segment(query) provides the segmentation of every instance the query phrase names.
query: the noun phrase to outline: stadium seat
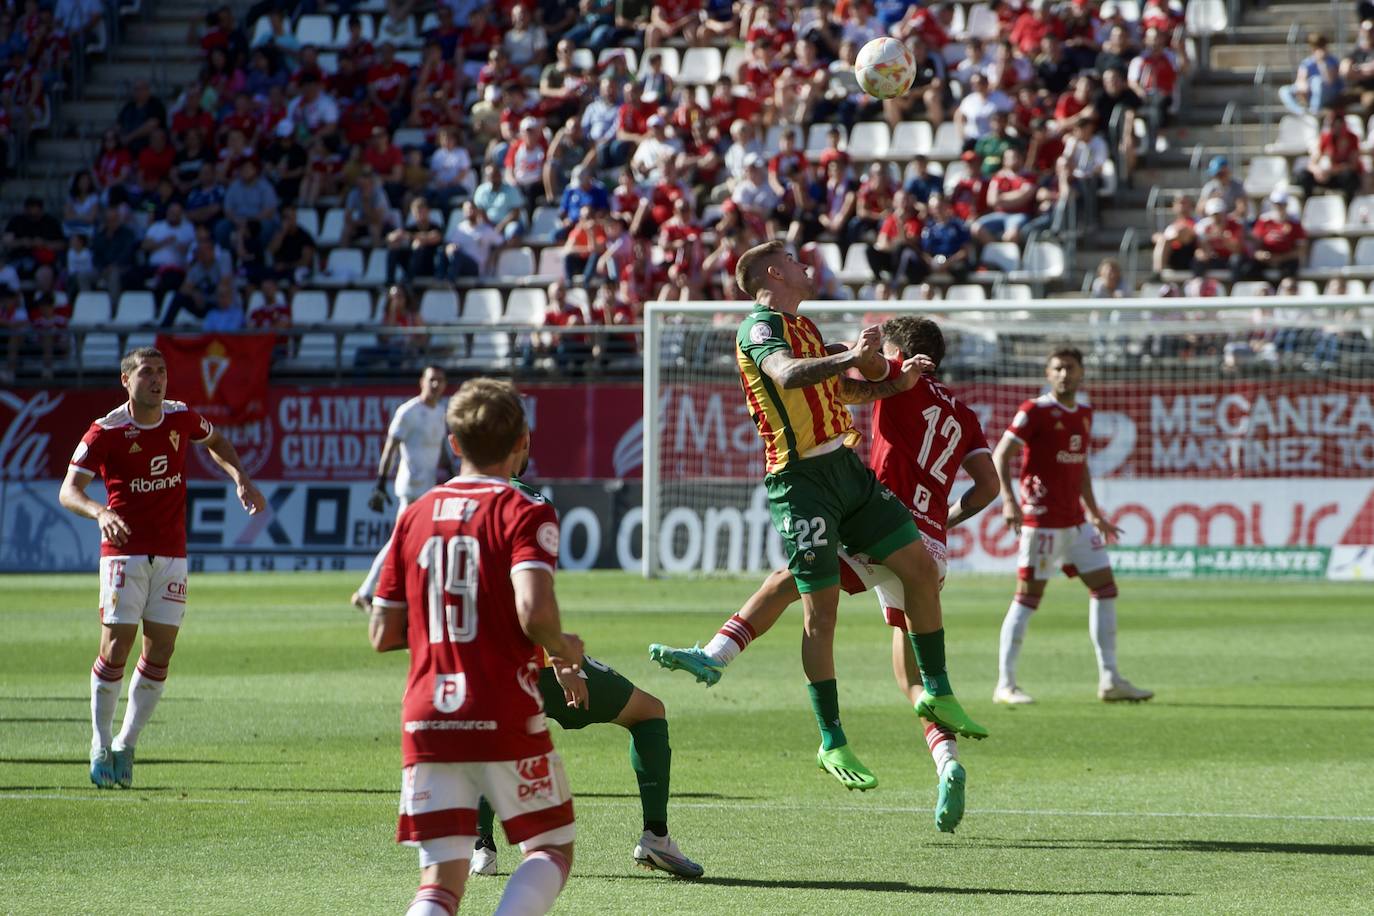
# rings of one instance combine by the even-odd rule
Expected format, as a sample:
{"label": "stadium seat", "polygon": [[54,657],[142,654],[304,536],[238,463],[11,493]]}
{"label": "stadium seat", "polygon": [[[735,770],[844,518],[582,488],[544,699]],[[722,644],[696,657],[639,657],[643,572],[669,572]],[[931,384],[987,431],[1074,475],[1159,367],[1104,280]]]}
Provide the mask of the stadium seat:
{"label": "stadium seat", "polygon": [[[349,42],[348,16],[340,15],[337,20],[332,41],[329,46],[335,48],[344,48]],[[373,41],[376,37],[373,17],[369,15],[359,15],[362,37],[369,42]]]}
{"label": "stadium seat", "polygon": [[339,325],[355,325],[366,324],[372,321],[373,306],[372,297],[368,292],[359,290],[342,290],[335,296],[331,317],[331,323]]}
{"label": "stadium seat", "polygon": [[968,10],[962,36],[969,39],[974,38],[986,41],[996,40],[999,36],[1000,26],[996,13],[991,9],[989,4],[979,3],[974,5]]}
{"label": "stadium seat", "polygon": [[722,68],[723,74],[730,77],[732,83],[738,83],[739,68],[748,62],[748,52],[744,44],[734,44],[725,51]]}
{"label": "stadium seat", "polygon": [[1012,242],[1001,241],[984,244],[980,257],[980,262],[982,266],[998,271],[1008,272],[1017,270],[1021,267],[1019,246]]}
{"label": "stadium seat", "polygon": [[320,68],[326,75],[333,76],[338,72],[338,52],[332,51],[322,51],[317,54],[317,61]]}
{"label": "stadium seat", "polygon": [[118,364],[121,358],[118,334],[105,332],[93,332],[85,335],[82,341],[80,360],[83,366],[103,368],[112,367]]}
{"label": "stadium seat", "polygon": [[[848,140],[848,147],[853,157],[858,160],[884,159],[888,154],[891,140],[890,132],[887,124],[883,122],[861,122],[854,125]],[[820,149],[824,149],[824,140]]]}
{"label": "stadium seat", "polygon": [[[780,148],[780,140],[784,127],[780,125],[773,125],[766,132],[762,140],[763,152],[764,157],[771,157],[779,152]],[[797,130],[793,125],[787,125],[786,130]]]}
{"label": "stadium seat", "polygon": [[1028,301],[1034,299],[1032,287],[1027,284],[1015,283],[1003,285],[998,292],[998,298],[1004,301]]}
{"label": "stadium seat", "polygon": [[1374,266],[1374,236],[1365,236],[1357,240],[1353,256],[1353,266],[1367,274]]}
{"label": "stadium seat", "polygon": [[1188,0],[1185,12],[1185,25],[1187,33],[1192,36],[1205,37],[1215,35],[1227,30],[1229,23],[1227,7],[1224,0]]}
{"label": "stadium seat", "polygon": [[1256,156],[1251,158],[1248,164],[1244,180],[1244,190],[1249,197],[1264,197],[1280,185],[1286,185],[1289,177],[1289,161],[1283,156]]}
{"label": "stadium seat", "polygon": [[573,53],[572,62],[574,66],[579,69],[590,73],[596,69],[596,59],[594,54],[590,49],[584,48],[576,48]]}
{"label": "stadium seat", "polygon": [[320,222],[318,213],[313,207],[298,207],[297,212],[297,226],[314,238],[318,240],[320,236]]}
{"label": "stadium seat", "polygon": [[431,289],[425,291],[420,301],[419,316],[422,324],[429,325],[442,325],[455,323],[458,319],[458,301],[457,296],[452,290],[444,289]]}
{"label": "stadium seat", "polygon": [[118,327],[129,327],[155,323],[157,315],[156,301],[152,293],[144,291],[126,291],[121,294],[113,320],[113,324]]}
{"label": "stadium seat", "polygon": [[943,297],[938,287],[928,287],[930,294],[928,298],[921,295],[922,291],[922,284],[910,284],[903,288],[901,298],[908,301],[933,301],[942,299]]}
{"label": "stadium seat", "polygon": [[661,57],[663,62],[662,67],[663,73],[671,79],[678,79],[681,67],[681,62],[679,52],[676,48],[668,47],[662,47],[645,51],[636,71],[640,79],[650,72],[650,61],[656,57]]}
{"label": "stadium seat", "polygon": [[547,306],[545,290],[538,288],[518,288],[510,291],[505,305],[504,322],[517,324],[539,325]]}
{"label": "stadium seat", "polygon": [[422,56],[420,51],[415,49],[405,49],[396,51],[395,60],[405,64],[414,70],[420,66]]}
{"label": "stadium seat", "polygon": [[344,224],[345,212],[342,208],[334,207],[326,211],[321,228],[316,238],[318,245],[323,248],[329,248],[337,246],[341,243]]}
{"label": "stadium seat", "polygon": [[914,156],[928,154],[933,144],[933,131],[928,121],[904,121],[899,123],[893,131],[889,145],[888,154],[896,159],[908,159]]}
{"label": "stadium seat", "polygon": [[1055,281],[1063,277],[1066,269],[1066,258],[1063,248],[1055,241],[1036,241],[1027,245],[1022,258],[1022,269],[1014,273],[1014,280],[1035,283],[1045,283]]}
{"label": "stadium seat", "polygon": [[360,281],[362,285],[369,287],[376,287],[385,285],[386,279],[387,251],[381,248],[375,248],[369,254],[366,269]]}
{"label": "stadium seat", "polygon": [[951,160],[958,159],[963,150],[963,138],[954,122],[946,121],[936,130],[929,155],[932,159]]}
{"label": "stadium seat", "polygon": [[723,64],[720,51],[715,47],[689,47],[682,59],[677,79],[680,84],[689,86],[714,84],[721,74]]}
{"label": "stadium seat", "polygon": [[1358,279],[1350,279],[1346,281],[1346,291],[1345,295],[1362,297],[1368,294],[1366,281]]}
{"label": "stadium seat", "polygon": [[602,67],[611,59],[617,56],[625,57],[628,69],[633,73],[637,72],[638,60],[637,53],[634,48],[624,47],[610,47],[602,50],[597,57],[598,67]]}
{"label": "stadium seat", "polygon": [[1124,19],[1129,22],[1138,22],[1141,15],[1141,6],[1138,0],[1117,0],[1116,6],[1120,11]]}
{"label": "stadium seat", "polygon": [[948,31],[952,35],[961,35],[965,32],[967,27],[966,16],[967,11],[965,6],[959,3],[955,3],[950,5],[952,16]]}
{"label": "stadium seat", "polygon": [[328,255],[324,271],[315,275],[314,282],[322,286],[342,286],[357,282],[364,274],[364,260],[361,250],[353,248],[334,248]]}
{"label": "stadium seat", "polygon": [[987,297],[985,289],[977,284],[954,284],[945,289],[945,301],[985,301]]}
{"label": "stadium seat", "polygon": [[1311,235],[1322,235],[1340,233],[1345,227],[1346,210],[1344,198],[1338,195],[1318,195],[1308,198],[1304,203],[1301,222],[1304,229]]}
{"label": "stadium seat", "polygon": [[73,304],[70,320],[70,325],[81,326],[102,326],[110,323],[112,316],[111,302],[108,294],[100,291],[86,291],[78,294]]}
{"label": "stadium seat", "polygon": [[[341,47],[344,42],[335,43],[334,39],[335,33],[333,21],[330,16],[310,14],[301,16],[295,27],[295,37],[300,46],[313,45],[320,49]],[[346,41],[347,33],[346,28],[343,33]]]}
{"label": "stadium seat", "polygon": [[1310,271],[1338,272],[1349,265],[1351,260],[1351,250],[1349,240],[1342,238],[1328,238],[1313,239],[1310,251],[1308,266]]}
{"label": "stadium seat", "polygon": [[271,21],[269,17],[264,15],[258,18],[252,31],[250,43],[252,47],[256,47],[261,43],[266,41],[271,34]]}
{"label": "stadium seat", "polygon": [[831,242],[821,242],[816,245],[825,267],[833,274],[838,276],[842,269],[842,257],[838,244]]}
{"label": "stadium seat", "polygon": [[1273,154],[1299,155],[1307,152],[1309,147],[1317,134],[1315,126],[1305,117],[1289,114],[1280,117],[1276,139],[1265,147],[1266,152]]}
{"label": "stadium seat", "polygon": [[960,181],[968,177],[972,171],[969,164],[958,158],[945,164],[943,175],[943,188],[946,194],[950,194]]}
{"label": "stadium seat", "polygon": [[876,279],[868,260],[868,254],[869,246],[865,243],[859,242],[850,245],[846,253],[842,268],[836,274],[841,283],[852,284],[860,284],[872,282]]}
{"label": "stadium seat", "polygon": [[[398,20],[393,19],[388,15],[383,15],[377,23],[376,38],[376,43],[379,44],[384,41],[389,41],[399,49],[418,49],[421,43],[416,31],[415,20],[413,16],[407,15]],[[400,55],[405,52],[398,50],[397,59],[401,59]],[[417,64],[419,57],[417,52],[416,57]]]}
{"label": "stadium seat", "polygon": [[395,145],[403,149],[410,148],[423,148],[426,142],[425,131],[419,128],[398,128],[393,135],[393,141]]}
{"label": "stadium seat", "polygon": [[468,291],[463,299],[459,322],[467,324],[476,323],[498,323],[501,319],[503,309],[502,294],[498,289],[479,288]]}
{"label": "stadium seat", "polygon": [[1237,297],[1264,296],[1271,296],[1274,292],[1272,285],[1266,281],[1260,280],[1258,281],[1241,281],[1234,284],[1230,292],[1230,296]]}
{"label": "stadium seat", "polygon": [[[809,126],[806,136],[806,142],[805,153],[810,154],[821,154],[828,146],[828,134],[831,128],[837,126],[826,123],[814,123]],[[847,149],[847,138],[845,128],[840,124],[840,149]]]}
{"label": "stadium seat", "polygon": [[308,325],[323,324],[329,320],[329,301],[326,293],[319,291],[303,290],[295,294],[291,301],[291,314],[293,325]]}
{"label": "stadium seat", "polygon": [[344,367],[349,367],[355,364],[359,350],[368,347],[376,346],[377,338],[372,334],[357,332],[344,334],[340,342],[340,364]]}
{"label": "stadium seat", "polygon": [[1321,289],[1315,281],[1311,280],[1298,280],[1298,295],[1301,297],[1311,299],[1321,295]]}
{"label": "stadium seat", "polygon": [[1374,233],[1374,195],[1361,195],[1354,198],[1348,206],[1346,216],[1346,231],[1359,231],[1361,235],[1366,229]]}
{"label": "stadium seat", "polygon": [[966,58],[967,54],[965,42],[951,42],[940,49],[940,55],[948,66],[953,67]]}
{"label": "stadium seat", "polygon": [[560,216],[558,208],[549,206],[540,206],[535,208],[532,218],[530,230],[526,234],[525,238],[532,246],[545,246],[554,244],[556,234],[559,228]]}
{"label": "stadium seat", "polygon": [[496,276],[504,280],[523,279],[533,275],[535,271],[534,254],[530,247],[507,248],[501,251],[498,257],[496,269]]}
{"label": "stadium seat", "polygon": [[533,278],[537,282],[547,283],[560,279],[564,276],[564,252],[562,248],[557,246],[549,246],[540,250],[538,262],[538,268]]}

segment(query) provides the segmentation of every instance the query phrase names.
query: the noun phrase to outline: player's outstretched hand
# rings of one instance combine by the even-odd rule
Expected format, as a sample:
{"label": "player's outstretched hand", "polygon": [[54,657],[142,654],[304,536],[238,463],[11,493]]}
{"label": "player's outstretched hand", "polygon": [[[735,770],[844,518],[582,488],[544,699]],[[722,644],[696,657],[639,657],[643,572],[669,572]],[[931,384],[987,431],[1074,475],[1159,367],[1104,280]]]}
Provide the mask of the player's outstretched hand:
{"label": "player's outstretched hand", "polygon": [[266,509],[267,503],[264,496],[255,484],[250,480],[245,479],[237,485],[237,494],[246,512],[250,515],[254,515]]}
{"label": "player's outstretched hand", "polygon": [[1023,521],[1023,514],[1020,506],[1014,501],[1008,500],[1004,500],[1002,506],[1002,516],[1010,529],[1019,535]]}
{"label": "player's outstretched hand", "polygon": [[375,512],[382,512],[390,498],[388,493],[382,488],[378,486],[369,496],[368,501],[368,505],[371,510]]}
{"label": "player's outstretched hand", "polygon": [[586,680],[579,670],[580,666],[575,667],[564,664],[562,659],[554,659],[550,658],[556,679],[563,690],[566,704],[569,708],[581,708],[585,709],[589,707],[589,693]]}
{"label": "player's outstretched hand", "polygon": [[1113,524],[1106,519],[1099,516],[1091,519],[1089,521],[1108,544],[1112,544],[1116,543],[1124,532],[1122,528]]}
{"label": "player's outstretched hand", "polygon": [[874,325],[864,328],[850,349],[855,355],[855,364],[860,364],[867,360],[881,353],[882,335],[880,326]]}
{"label": "player's outstretched hand", "polygon": [[902,363],[900,380],[902,389],[907,390],[914,386],[921,375],[933,372],[935,368],[935,364],[929,357],[923,354],[918,354],[909,358]]}
{"label": "player's outstretched hand", "polygon": [[122,546],[131,533],[129,526],[119,515],[107,508],[101,508],[96,517],[102,538],[106,542],[115,546]]}

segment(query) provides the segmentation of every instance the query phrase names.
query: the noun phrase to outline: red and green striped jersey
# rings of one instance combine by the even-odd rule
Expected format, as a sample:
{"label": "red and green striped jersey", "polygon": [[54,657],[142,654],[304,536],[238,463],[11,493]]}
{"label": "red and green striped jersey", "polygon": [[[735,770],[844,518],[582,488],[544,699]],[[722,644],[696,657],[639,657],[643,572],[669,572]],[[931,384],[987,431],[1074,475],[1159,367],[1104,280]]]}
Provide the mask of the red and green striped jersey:
{"label": "red and green striped jersey", "polygon": [[784,390],[761,370],[760,365],[767,356],[781,351],[795,358],[818,358],[827,356],[825,344],[816,325],[807,317],[780,312],[757,304],[740,325],[737,335],[736,357],[742,384],[751,416],[764,443],[766,472],[773,473],[802,458],[817,447],[841,435],[848,447],[856,446],[860,440],[849,412],[839,399],[839,379],[834,377],[812,386]]}

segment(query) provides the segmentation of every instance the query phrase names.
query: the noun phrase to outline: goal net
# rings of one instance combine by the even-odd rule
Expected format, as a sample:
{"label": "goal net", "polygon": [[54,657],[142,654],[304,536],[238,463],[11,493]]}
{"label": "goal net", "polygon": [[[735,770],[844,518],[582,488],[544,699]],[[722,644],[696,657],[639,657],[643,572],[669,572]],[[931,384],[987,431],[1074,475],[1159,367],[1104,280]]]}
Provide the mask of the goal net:
{"label": "goal net", "polygon": [[[1087,374],[1082,394],[1095,408],[1090,466],[1100,506],[1126,532],[1112,555],[1119,572],[1176,576],[1271,575],[1345,578],[1374,577],[1374,423],[1374,298],[1354,297],[1230,299],[1039,300],[999,302],[899,301],[806,303],[801,310],[818,323],[826,342],[852,340],[860,328],[899,314],[923,314],[940,322],[948,343],[940,377],[977,413],[993,448],[1023,401],[1045,392],[1045,357],[1056,344],[1072,343],[1084,352]],[[740,303],[652,303],[646,314],[641,551],[645,576],[760,571],[786,564],[781,540],[771,528],[763,486],[763,450],[742,395],[735,355],[735,332],[746,310]],[[949,535],[950,569],[1009,572],[1015,565],[1016,542],[995,504]],[[871,407],[852,407],[867,459]],[[969,484],[961,475],[954,498]]]}

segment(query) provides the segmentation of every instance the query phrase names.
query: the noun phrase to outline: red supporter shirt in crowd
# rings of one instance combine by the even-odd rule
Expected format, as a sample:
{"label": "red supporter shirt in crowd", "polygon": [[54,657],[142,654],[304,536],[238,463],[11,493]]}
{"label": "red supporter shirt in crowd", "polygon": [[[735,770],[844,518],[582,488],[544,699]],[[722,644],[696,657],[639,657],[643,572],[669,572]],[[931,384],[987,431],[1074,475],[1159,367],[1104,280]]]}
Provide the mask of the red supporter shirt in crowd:
{"label": "red supporter shirt in crowd", "polygon": [[1054,116],[1056,120],[1064,120],[1072,117],[1088,106],[1088,102],[1082,101],[1073,92],[1066,92],[1059,97],[1054,110]]}
{"label": "red supporter shirt in crowd", "polygon": [[253,327],[268,330],[276,328],[279,322],[285,319],[286,323],[290,324],[291,312],[289,305],[283,300],[278,300],[274,302],[264,302],[254,309],[248,317],[249,322]]}
{"label": "red supporter shirt in crowd", "polygon": [[1020,496],[1025,528],[1067,528],[1082,524],[1086,517],[1080,500],[1091,437],[1092,407],[1080,397],[1075,408],[1066,408],[1049,393],[1023,403],[1007,431],[1024,445],[1020,477]]}
{"label": "red supporter shirt in crowd", "polygon": [[1294,250],[1299,241],[1307,237],[1304,229],[1298,220],[1284,219],[1272,219],[1267,216],[1263,216],[1255,222],[1251,231],[1263,249],[1276,254],[1285,254]]}
{"label": "red supporter shirt in crowd", "polygon": [[160,152],[155,150],[151,146],[145,147],[138,155],[138,169],[140,177],[144,183],[148,185],[155,184],[170,173],[175,162],[176,151],[169,143]]}
{"label": "red supporter shirt in crowd", "polygon": [[389,64],[382,62],[374,63],[368,70],[368,83],[382,103],[390,105],[396,101],[407,87],[410,76],[410,67],[399,60],[394,60]]}
{"label": "red supporter shirt in crowd", "polygon": [[370,144],[363,154],[363,159],[379,177],[389,178],[393,170],[404,165],[404,157],[399,147],[389,142],[384,149],[378,150]]}
{"label": "red supporter shirt in crowd", "polygon": [[107,506],[129,526],[130,533],[124,545],[117,546],[101,540],[101,556],[148,555],[172,557],[186,557],[186,486],[184,471],[189,446],[205,442],[215,430],[209,421],[179,401],[164,400],[162,420],[146,428],[135,423],[127,402],[92,424],[75,450],[69,466],[77,471],[102,478],[107,492]]}
{"label": "red supporter shirt in crowd", "polygon": [[479,54],[483,58],[491,48],[501,44],[502,38],[501,32],[497,26],[489,21],[481,29],[476,29],[470,26],[464,30],[458,41],[458,48],[464,51],[467,60],[478,59]]}
{"label": "red supporter shirt in crowd", "polygon": [[742,66],[740,72],[740,79],[754,98],[763,98],[772,94],[777,76],[777,72],[771,64],[760,65],[752,61]]}
{"label": "red supporter shirt in crowd", "polygon": [[1009,213],[1030,213],[1034,206],[1035,198],[1032,194],[1025,202],[1015,207],[1009,207],[1001,203],[1004,195],[1021,191],[1026,188],[1034,186],[1034,182],[1029,178],[1023,175],[999,171],[988,180],[989,190],[996,187],[999,197],[999,202],[996,209],[1000,212]]}
{"label": "red supporter shirt in crowd", "polygon": [[684,17],[701,9],[702,0],[657,0],[655,5],[658,9],[663,20],[670,23],[676,22]]}
{"label": "red supporter shirt in crowd", "polygon": [[951,40],[949,35],[935,13],[930,8],[916,8],[909,14],[909,21],[913,29],[927,47],[935,51],[941,51]]}
{"label": "red supporter shirt in crowd", "polygon": [[808,163],[805,153],[798,149],[788,153],[777,153],[769,161],[768,169],[773,175],[794,176],[800,173]]}
{"label": "red supporter shirt in crowd", "polygon": [[1010,33],[1010,40],[1014,46],[1024,54],[1031,56],[1039,55],[1042,39],[1048,35],[1053,35],[1062,40],[1064,36],[1064,29],[1061,22],[1056,17],[1050,16],[1041,17],[1028,10],[1019,16]]}
{"label": "red supporter shirt in crowd", "polygon": [[520,627],[511,576],[526,569],[554,573],[558,557],[559,523],[553,507],[541,498],[529,496],[499,477],[459,476],[430,490],[400,514],[382,567],[375,600],[381,606],[406,608],[410,669],[402,710],[402,764],[516,760],[552,752],[538,681],[538,650]]}
{"label": "red supporter shirt in crowd", "polygon": [[1143,57],[1137,59],[1138,69],[1137,79],[1140,86],[1148,92],[1157,92],[1161,95],[1172,95],[1177,81],[1177,69],[1165,53],[1155,53],[1147,58]]}
{"label": "red supporter shirt in crowd", "polygon": [[1345,125],[1344,121],[1337,121],[1333,129],[1324,130],[1319,137],[1318,144],[1319,152],[1330,159],[1333,164],[1353,164],[1358,171],[1361,167],[1358,151],[1359,147],[1359,138]]}
{"label": "red supporter shirt in crowd", "polygon": [[746,41],[764,45],[775,53],[780,53],[785,45],[792,43],[795,37],[790,25],[780,24],[769,28],[758,26],[751,27],[746,36]]}
{"label": "red supporter shirt in crowd", "polygon": [[[879,231],[879,237],[885,239],[894,239],[898,236],[899,222],[897,214],[893,213],[886,217]],[[923,225],[922,220],[918,216],[914,215],[902,221],[905,225],[905,238],[919,240]]]}
{"label": "red supporter shirt in crowd", "polygon": [[[990,451],[977,415],[931,375],[923,375],[910,390],[873,402],[874,440],[869,462],[877,477],[909,508],[922,535],[945,545],[950,496],[958,470],[968,457]],[[889,360],[889,380],[901,374],[901,362]]]}
{"label": "red supporter shirt in crowd", "polygon": [[193,114],[182,109],[172,116],[171,123],[171,135],[179,141],[192,129],[199,129],[204,140],[213,140],[216,134],[214,118],[210,113],[202,109]]}
{"label": "red supporter shirt in crowd", "polygon": [[259,125],[258,119],[253,112],[239,113],[235,112],[225,117],[221,123],[221,128],[225,136],[232,130],[238,129],[244,136],[250,145],[254,142]]}

